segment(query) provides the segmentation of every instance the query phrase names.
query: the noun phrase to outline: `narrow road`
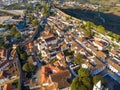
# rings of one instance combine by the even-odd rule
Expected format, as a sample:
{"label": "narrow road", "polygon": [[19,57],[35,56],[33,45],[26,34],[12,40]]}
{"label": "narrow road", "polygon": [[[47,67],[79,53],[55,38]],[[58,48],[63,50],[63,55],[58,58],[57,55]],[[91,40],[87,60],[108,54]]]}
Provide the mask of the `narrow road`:
{"label": "narrow road", "polygon": [[16,58],[18,63],[18,67],[20,75],[19,84],[18,88],[20,89],[18,90],[22,90],[21,89],[22,84],[21,86],[22,83],[22,69],[18,55],[18,53],[16,53]]}
{"label": "narrow road", "polygon": [[[40,33],[40,32],[44,30],[44,27],[40,25],[41,24],[38,24],[38,28],[37,26],[35,33],[33,35],[30,39],[26,41],[26,40],[23,42],[19,44],[19,45],[23,47],[24,46],[29,43],[35,40],[39,37]],[[40,23],[42,21],[38,22]]]}

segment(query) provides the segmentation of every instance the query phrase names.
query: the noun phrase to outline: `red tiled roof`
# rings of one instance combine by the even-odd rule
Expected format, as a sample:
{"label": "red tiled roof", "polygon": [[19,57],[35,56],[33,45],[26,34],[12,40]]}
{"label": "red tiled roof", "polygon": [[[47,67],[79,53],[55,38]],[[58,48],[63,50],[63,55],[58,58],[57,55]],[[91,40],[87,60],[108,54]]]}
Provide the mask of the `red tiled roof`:
{"label": "red tiled roof", "polygon": [[0,49],[0,57],[2,58],[6,56],[6,49],[2,49],[1,51]]}
{"label": "red tiled roof", "polygon": [[12,88],[12,84],[10,83],[6,84],[5,84],[3,88],[3,90],[14,90]]}
{"label": "red tiled roof", "polygon": [[54,40],[56,40],[56,38],[55,37],[51,37],[44,40],[47,42],[50,42]]}
{"label": "red tiled roof", "polygon": [[31,42],[26,45],[27,48],[31,48],[32,47],[32,43]]}
{"label": "red tiled roof", "polygon": [[58,83],[58,88],[60,89],[64,88],[69,87],[70,84],[69,84],[67,80],[70,76],[70,72],[67,70],[63,71],[60,72],[56,73],[55,73],[51,75],[49,76],[51,76],[51,80],[56,83]]}
{"label": "red tiled roof", "polygon": [[63,57],[62,53],[61,52],[56,55],[59,59],[60,59],[64,58]]}

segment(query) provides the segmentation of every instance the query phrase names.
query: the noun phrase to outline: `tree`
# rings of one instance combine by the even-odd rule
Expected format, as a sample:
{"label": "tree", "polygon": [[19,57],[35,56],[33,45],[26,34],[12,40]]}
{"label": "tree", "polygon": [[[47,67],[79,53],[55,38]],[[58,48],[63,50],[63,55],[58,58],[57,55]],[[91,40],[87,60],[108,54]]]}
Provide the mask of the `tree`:
{"label": "tree", "polygon": [[80,88],[79,86],[77,90],[90,90],[88,89],[83,85],[80,86]]}
{"label": "tree", "polygon": [[35,66],[33,64],[29,63],[25,63],[22,68],[23,71],[29,72],[33,72],[35,70]]}
{"label": "tree", "polygon": [[78,76],[81,77],[89,77],[90,76],[90,72],[86,69],[84,68],[80,68],[78,71]]}
{"label": "tree", "polygon": [[36,7],[36,12],[38,15],[39,11],[39,7]]}
{"label": "tree", "polygon": [[93,83],[95,84],[99,81],[101,81],[102,84],[105,84],[105,82],[104,78],[100,77],[102,76],[97,75],[93,77]]}
{"label": "tree", "polygon": [[[70,87],[71,87],[71,90],[89,90],[91,89],[87,89],[87,88],[82,82],[79,78],[78,76],[78,78],[74,78]],[[91,83],[90,82],[90,84],[91,84]]]}
{"label": "tree", "polygon": [[27,60],[27,56],[28,57],[26,52],[25,52],[21,54],[20,55],[20,59],[25,60]]}
{"label": "tree", "polygon": [[20,46],[17,46],[16,50],[18,53],[19,54],[23,53],[23,52]]}
{"label": "tree", "polygon": [[21,33],[17,32],[15,35],[16,38],[20,38],[21,37]]}
{"label": "tree", "polygon": [[83,85],[87,87],[88,89],[89,90],[93,89],[92,88],[91,79],[87,77],[84,77],[83,79],[82,77],[82,81]]}
{"label": "tree", "polygon": [[90,74],[88,70],[83,68],[82,68],[78,70],[78,77],[73,79],[72,83],[70,87],[71,87],[71,90],[91,90],[92,89],[92,85],[90,77]]}
{"label": "tree", "polygon": [[73,62],[75,62],[77,64],[81,66],[82,63],[84,62],[82,58],[83,58],[81,54],[79,54],[74,58]]}
{"label": "tree", "polygon": [[35,18],[32,22],[33,27],[34,26],[37,26],[38,24],[38,20],[36,19]]}
{"label": "tree", "polygon": [[33,8],[32,4],[27,4],[27,10],[33,10]]}
{"label": "tree", "polygon": [[74,78],[70,87],[71,87],[71,90],[78,90],[79,84],[78,86],[79,82],[79,78]]}
{"label": "tree", "polygon": [[10,31],[11,36],[14,36],[15,35],[17,31],[15,27],[12,27]]}
{"label": "tree", "polygon": [[21,90],[30,90],[29,87],[30,86],[26,86],[22,85],[21,88]]}
{"label": "tree", "polygon": [[66,49],[68,50],[64,50],[63,52],[65,56],[73,55],[74,53],[75,52],[70,49]]}
{"label": "tree", "polygon": [[102,26],[101,25],[97,26],[98,33],[99,32],[103,34],[105,34],[105,28]]}
{"label": "tree", "polygon": [[5,29],[11,29],[12,26],[13,28],[13,25],[8,25],[10,24],[4,26]]}
{"label": "tree", "polygon": [[28,10],[24,10],[24,13],[25,15],[28,14]]}
{"label": "tree", "polygon": [[4,42],[2,41],[0,41],[0,48],[4,46]]}
{"label": "tree", "polygon": [[50,14],[50,5],[49,4],[46,4],[43,6],[42,13],[44,16],[49,16]]}

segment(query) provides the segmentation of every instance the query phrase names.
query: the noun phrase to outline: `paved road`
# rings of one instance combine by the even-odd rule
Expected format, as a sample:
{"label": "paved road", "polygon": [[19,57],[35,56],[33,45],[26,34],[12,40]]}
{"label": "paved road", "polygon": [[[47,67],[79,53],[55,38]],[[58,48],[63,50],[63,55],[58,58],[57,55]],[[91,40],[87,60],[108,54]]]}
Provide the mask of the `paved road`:
{"label": "paved road", "polygon": [[22,87],[21,83],[22,85],[22,70],[20,69],[22,69],[18,55],[18,53],[16,53],[16,57],[18,65],[19,72],[20,74],[19,87],[18,86],[19,90],[21,90],[21,85]]}
{"label": "paved road", "polygon": [[[35,40],[39,37],[40,33],[40,32],[44,30],[44,27],[39,24],[35,32],[31,38],[27,41],[23,41],[25,42],[18,44],[23,47],[24,46],[30,42]],[[21,90],[21,84],[23,83],[22,78],[22,72],[21,67],[22,69],[18,55],[17,53],[16,56],[16,57],[18,61],[18,65],[20,73],[20,79],[19,84],[20,82],[19,89],[20,90]],[[39,58],[35,56],[38,64],[39,69],[42,65],[39,60]]]}

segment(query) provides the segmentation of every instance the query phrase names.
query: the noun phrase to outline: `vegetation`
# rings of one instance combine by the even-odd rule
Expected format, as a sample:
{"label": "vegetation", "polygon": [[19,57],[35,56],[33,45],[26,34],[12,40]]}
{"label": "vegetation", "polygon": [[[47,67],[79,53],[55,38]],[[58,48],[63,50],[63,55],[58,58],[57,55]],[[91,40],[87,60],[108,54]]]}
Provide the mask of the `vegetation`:
{"label": "vegetation", "polygon": [[22,68],[23,71],[29,72],[33,72],[35,70],[35,66],[33,64],[29,63],[25,63]]}
{"label": "vegetation", "polygon": [[0,48],[4,47],[4,41],[0,41]]}
{"label": "vegetation", "polygon": [[[86,69],[82,68],[78,70],[78,77],[73,79],[71,86],[71,90],[91,90],[92,88],[92,82],[90,78],[90,72]],[[83,71],[83,72],[82,73],[82,71]]]}
{"label": "vegetation", "polygon": [[65,0],[68,1],[76,1],[81,3],[85,3],[89,1],[87,0]]}
{"label": "vegetation", "polygon": [[105,28],[102,26],[101,25],[97,26],[98,33],[99,32],[103,34],[105,34]]}
{"label": "vegetation", "polygon": [[70,50],[72,49],[66,49],[68,50],[64,50],[63,52],[65,56],[73,55],[74,53],[75,52]]}
{"label": "vegetation", "polygon": [[32,20],[36,20],[35,19],[34,15],[29,14],[27,18],[27,22],[30,23],[34,21]]}
{"label": "vegetation", "polygon": [[82,68],[78,70],[78,76],[81,77],[89,77],[90,76],[90,72],[86,69],[84,68]]}
{"label": "vegetation", "polygon": [[20,61],[22,65],[25,63],[26,63],[28,57],[27,53],[23,50],[22,49],[20,46],[17,46],[16,50],[18,54]]}
{"label": "vegetation", "polygon": [[59,59],[55,58],[49,62],[52,64]]}
{"label": "vegetation", "polygon": [[97,75],[93,77],[93,83],[95,84],[99,81],[101,81],[102,84],[105,84],[105,81],[101,76]]}
{"label": "vegetation", "polygon": [[5,4],[4,9],[11,10],[11,9],[16,10],[25,9],[25,6],[23,6],[19,4],[15,4],[17,3],[13,4],[12,4],[8,6],[9,5],[6,6]]}
{"label": "vegetation", "polygon": [[105,34],[109,36],[113,39],[111,40],[117,40],[115,41],[120,42],[120,35],[116,34],[112,32],[108,31],[107,34],[106,34],[106,30],[105,29],[102,25],[98,25],[98,26],[93,23],[88,21],[88,22],[85,23],[87,24],[82,24],[81,27],[86,30],[86,35],[89,35],[94,36],[95,33],[90,29],[93,28],[93,29],[98,31],[100,33],[105,35]]}
{"label": "vegetation", "polygon": [[114,34],[116,33],[108,32],[107,35],[111,37],[112,40],[117,40],[115,41],[120,42],[120,35]]}
{"label": "vegetation", "polygon": [[49,16],[50,14],[50,5],[49,4],[45,4],[42,9],[42,14],[45,16]]}
{"label": "vegetation", "polygon": [[16,80],[11,84],[16,88],[18,88],[19,82],[20,81]]}
{"label": "vegetation", "polygon": [[7,24],[9,25],[4,25],[0,24],[0,28],[4,28],[7,29],[7,30],[12,28],[14,26],[12,25],[11,25]]}
{"label": "vegetation", "polygon": [[28,14],[28,10],[24,10],[24,14],[27,15]]}
{"label": "vegetation", "polygon": [[[120,34],[119,31],[119,20],[118,22],[119,16],[117,15],[113,15],[116,13],[112,14],[115,10],[113,10],[110,14],[110,11],[108,15],[108,13],[101,13],[103,12],[97,13],[99,12],[89,9],[91,10],[85,9],[87,10],[76,8],[78,9],[74,8],[76,9],[67,8],[69,9],[61,9],[62,11],[70,15],[83,20],[87,21],[94,22],[93,24],[95,25],[94,29],[98,31],[103,34],[107,33],[106,32],[106,30],[112,31],[117,34]],[[82,25],[84,29],[85,28],[86,30],[88,35],[90,34],[90,30],[91,26],[89,29],[89,25],[87,22],[87,25]],[[100,2],[104,2],[109,3],[109,1],[112,2],[109,0],[107,0],[107,2],[104,0],[103,1],[97,0],[89,0],[94,2],[95,1],[96,1],[100,3]],[[103,19],[101,19],[101,17],[104,18],[105,22],[104,24]],[[117,1],[119,0],[115,0],[114,2],[113,0],[113,3]],[[113,7],[111,4],[111,8]],[[99,15],[100,13],[100,17]],[[91,27],[93,28],[93,26]],[[104,6],[103,7],[104,9]]]}
{"label": "vegetation", "polygon": [[37,56],[41,59],[43,58],[41,53]]}
{"label": "vegetation", "polygon": [[19,54],[23,53],[23,52],[20,46],[17,46],[16,50],[18,53]]}
{"label": "vegetation", "polygon": [[22,85],[21,90],[30,90],[29,87],[30,86],[26,86]]}
{"label": "vegetation", "polygon": [[73,17],[70,16],[66,17],[66,20],[71,20],[72,18]]}
{"label": "vegetation", "polygon": [[31,5],[33,4],[27,4],[27,10],[33,10],[35,8]]}
{"label": "vegetation", "polygon": [[35,18],[32,22],[33,27],[34,26],[37,26],[38,24],[38,20],[36,19]]}
{"label": "vegetation", "polygon": [[73,62],[81,66],[82,63],[84,62],[82,58],[83,58],[81,54],[79,54],[74,58]]}
{"label": "vegetation", "polygon": [[102,84],[105,84],[105,80],[100,76],[97,76],[97,75],[93,77],[93,81],[92,78],[90,75],[90,73],[87,69],[83,68],[80,68],[78,71],[78,77],[73,79],[72,83],[70,87],[71,87],[71,90],[91,90],[94,84],[95,84],[99,81],[101,80]]}
{"label": "vegetation", "polygon": [[55,16],[55,13],[50,11],[52,10],[51,9],[52,5],[51,5],[47,3],[48,4],[44,4],[42,7],[42,14],[45,16]]}
{"label": "vegetation", "polygon": [[20,59],[23,60],[27,60],[28,55],[26,54],[28,53],[24,52],[20,54]]}
{"label": "vegetation", "polygon": [[16,38],[21,38],[21,34],[22,33],[18,32],[13,36]]}
{"label": "vegetation", "polygon": [[10,30],[10,36],[12,36],[16,38],[21,38],[21,33],[16,30],[16,27],[13,26]]}

